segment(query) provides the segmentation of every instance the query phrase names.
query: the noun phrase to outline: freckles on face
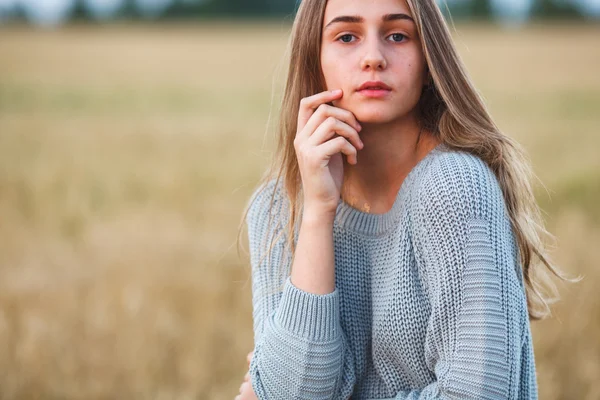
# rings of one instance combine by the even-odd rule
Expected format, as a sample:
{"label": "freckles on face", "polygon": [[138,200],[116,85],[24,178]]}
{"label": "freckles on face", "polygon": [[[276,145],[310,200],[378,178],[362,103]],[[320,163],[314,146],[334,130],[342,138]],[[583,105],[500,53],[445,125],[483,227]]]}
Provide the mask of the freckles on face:
{"label": "freckles on face", "polygon": [[[364,0],[329,0],[326,6],[320,58],[323,75],[328,90],[342,88],[345,95],[333,105],[351,110],[361,121],[384,122],[401,117],[411,112],[418,102],[422,89],[425,72],[425,62],[417,30],[405,0],[379,0],[375,2]],[[365,97],[358,89],[366,81],[380,81],[391,87],[388,95],[378,98]]]}

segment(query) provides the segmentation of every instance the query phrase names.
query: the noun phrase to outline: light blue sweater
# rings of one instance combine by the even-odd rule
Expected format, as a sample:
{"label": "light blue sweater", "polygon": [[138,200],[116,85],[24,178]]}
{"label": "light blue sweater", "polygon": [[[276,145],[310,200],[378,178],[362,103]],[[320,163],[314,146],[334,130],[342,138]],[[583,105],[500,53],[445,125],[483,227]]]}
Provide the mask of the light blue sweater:
{"label": "light blue sweater", "polygon": [[[281,229],[289,206],[282,187],[275,187],[273,180],[252,195],[247,221],[252,269],[252,292],[255,348],[250,370],[252,385],[259,399],[414,399],[537,399],[537,386],[533,347],[518,250],[497,179],[485,163],[476,156],[452,150],[441,143],[416,165],[403,182],[391,210],[384,214],[367,214],[339,201],[333,231],[335,254],[335,292],[323,295],[310,294],[294,286],[289,279],[291,257],[284,251],[285,231]],[[263,257],[273,235],[280,235],[269,258]]]}

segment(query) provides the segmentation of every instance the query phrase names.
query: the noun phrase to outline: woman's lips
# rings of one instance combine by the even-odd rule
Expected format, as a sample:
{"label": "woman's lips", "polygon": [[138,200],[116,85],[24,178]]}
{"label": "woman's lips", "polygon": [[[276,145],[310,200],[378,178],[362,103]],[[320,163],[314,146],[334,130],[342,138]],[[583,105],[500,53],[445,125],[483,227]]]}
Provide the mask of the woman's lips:
{"label": "woman's lips", "polygon": [[359,90],[358,93],[359,93],[365,97],[372,98],[381,98],[387,96],[390,92],[391,94],[391,90],[383,89],[362,89],[364,90]]}

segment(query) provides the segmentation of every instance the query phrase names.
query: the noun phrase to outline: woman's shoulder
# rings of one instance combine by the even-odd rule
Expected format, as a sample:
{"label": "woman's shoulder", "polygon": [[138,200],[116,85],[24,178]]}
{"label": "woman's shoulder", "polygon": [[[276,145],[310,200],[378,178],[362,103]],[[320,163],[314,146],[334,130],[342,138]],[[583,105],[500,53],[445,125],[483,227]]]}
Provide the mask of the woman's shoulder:
{"label": "woman's shoulder", "polygon": [[283,213],[287,210],[286,201],[285,189],[282,181],[275,178],[271,178],[263,181],[255,188],[248,201],[247,206],[248,209],[246,218],[246,222],[250,229],[258,225],[262,225],[266,224],[271,220],[276,220],[282,217]]}
{"label": "woman's shoulder", "polygon": [[495,212],[504,207],[502,191],[496,176],[486,162],[476,155],[462,150],[451,149],[443,145],[436,153],[424,170],[417,184],[417,195],[414,200],[424,206],[419,208],[432,212],[439,212],[443,209],[453,209],[467,216],[478,217],[485,217],[490,213]]}

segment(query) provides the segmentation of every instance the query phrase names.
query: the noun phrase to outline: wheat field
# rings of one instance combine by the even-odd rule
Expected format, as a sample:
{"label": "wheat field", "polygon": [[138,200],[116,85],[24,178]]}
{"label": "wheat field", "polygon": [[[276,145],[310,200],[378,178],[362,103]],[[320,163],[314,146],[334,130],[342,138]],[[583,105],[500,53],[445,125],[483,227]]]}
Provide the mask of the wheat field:
{"label": "wheat field", "polygon": [[[285,50],[290,27],[289,20],[280,23],[238,22],[143,25],[74,25],[54,30],[38,30],[18,25],[0,26],[0,399],[233,399],[246,371],[245,354],[252,349],[251,287],[247,254],[236,252],[236,235],[244,205],[270,159],[285,68]],[[584,275],[582,283],[558,286],[563,299],[553,307],[554,318],[532,324],[541,399],[600,399],[600,172],[600,26],[559,24],[504,30],[492,25],[456,25],[455,39],[469,71],[500,127],[525,146],[540,181],[534,184],[549,230],[557,237],[551,252],[557,264],[570,275]]]}

